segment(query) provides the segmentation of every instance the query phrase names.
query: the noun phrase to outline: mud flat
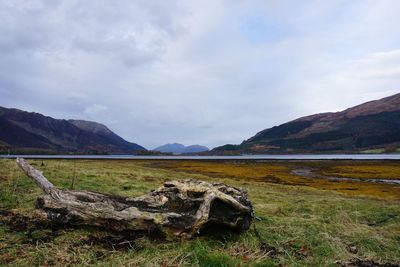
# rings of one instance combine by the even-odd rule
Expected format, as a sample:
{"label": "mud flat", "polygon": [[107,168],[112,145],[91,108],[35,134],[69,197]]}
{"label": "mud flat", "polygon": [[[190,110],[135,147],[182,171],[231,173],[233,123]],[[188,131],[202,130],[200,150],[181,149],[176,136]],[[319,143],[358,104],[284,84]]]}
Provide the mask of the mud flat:
{"label": "mud flat", "polygon": [[290,172],[292,173],[292,174],[309,178],[320,179],[324,179],[336,181],[351,181],[369,183],[380,183],[387,184],[400,185],[400,179],[378,179],[370,178],[366,179],[356,178],[344,177],[326,176],[315,173],[313,169],[309,168],[303,168],[299,169],[296,169]]}

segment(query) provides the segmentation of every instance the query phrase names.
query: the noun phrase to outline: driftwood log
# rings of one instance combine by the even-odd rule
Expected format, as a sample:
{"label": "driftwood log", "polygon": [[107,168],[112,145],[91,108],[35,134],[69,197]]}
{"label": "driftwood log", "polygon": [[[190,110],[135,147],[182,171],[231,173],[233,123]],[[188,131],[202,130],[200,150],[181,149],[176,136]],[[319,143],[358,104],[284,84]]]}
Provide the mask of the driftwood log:
{"label": "driftwood log", "polygon": [[46,193],[43,197],[39,197],[36,202],[36,207],[40,213],[56,224],[96,226],[113,231],[145,231],[161,233],[165,236],[175,236],[183,238],[190,238],[207,228],[217,225],[240,231],[247,230],[250,226],[253,216],[253,208],[245,191],[219,183],[212,183],[196,180],[173,181],[165,182],[164,185],[144,196],[132,198],[117,196],[82,190],[62,190],[57,188],[43,176],[42,172],[29,165],[23,158],[17,158],[17,165]]}

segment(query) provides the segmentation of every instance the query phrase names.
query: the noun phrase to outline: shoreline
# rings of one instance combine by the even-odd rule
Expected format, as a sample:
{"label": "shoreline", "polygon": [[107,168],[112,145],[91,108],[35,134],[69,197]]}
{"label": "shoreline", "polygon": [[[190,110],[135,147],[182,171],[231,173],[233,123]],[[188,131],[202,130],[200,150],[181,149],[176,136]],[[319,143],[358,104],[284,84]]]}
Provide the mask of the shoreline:
{"label": "shoreline", "polygon": [[128,155],[0,155],[0,158],[9,159],[15,159],[19,157],[29,159],[85,159],[114,160],[112,159],[121,160],[400,160],[400,154],[313,154],[315,155],[307,154],[289,154],[285,155],[253,155],[231,156],[150,156]]}

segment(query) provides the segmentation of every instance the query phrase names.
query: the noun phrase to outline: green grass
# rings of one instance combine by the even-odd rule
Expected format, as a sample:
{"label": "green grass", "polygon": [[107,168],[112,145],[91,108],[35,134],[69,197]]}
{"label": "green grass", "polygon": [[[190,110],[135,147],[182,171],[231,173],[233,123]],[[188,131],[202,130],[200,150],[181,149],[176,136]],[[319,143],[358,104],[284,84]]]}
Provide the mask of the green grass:
{"label": "green grass", "polygon": [[[132,248],[127,250],[119,250],[106,247],[100,243],[89,243],[90,238],[98,240],[111,234],[95,229],[68,229],[60,230],[55,234],[48,229],[38,229],[31,233],[27,231],[15,231],[0,222],[0,266],[44,266],[48,265],[67,266],[279,266],[337,266],[338,262],[344,263],[355,258],[368,259],[378,262],[400,263],[400,200],[391,198],[383,199],[347,194],[305,186],[268,183],[259,179],[241,179],[232,175],[228,170],[213,168],[212,162],[197,166],[195,171],[176,167],[176,162],[122,161],[80,160],[75,162],[70,160],[44,160],[29,160],[35,167],[41,169],[51,182],[61,188],[70,188],[74,169],[76,174],[75,189],[83,189],[127,196],[138,196],[160,186],[164,180],[183,179],[190,177],[210,181],[221,181],[231,185],[247,189],[255,208],[256,214],[261,220],[254,223],[262,240],[259,239],[253,227],[243,234],[235,234],[228,232],[198,237],[188,241],[167,241],[142,237],[132,241]],[[16,166],[12,160],[0,160],[0,210],[12,210],[16,212],[34,215],[34,200],[43,193]],[[279,179],[281,169],[266,162],[269,171],[278,170],[276,174]],[[351,253],[349,247],[356,247],[357,253]],[[211,173],[212,169],[219,170],[218,175]],[[182,161],[188,169],[191,163]],[[49,241],[43,237],[54,235]],[[265,242],[267,249],[262,245],[260,241]],[[262,169],[258,167],[257,172],[262,173]],[[380,163],[380,169],[386,163]],[[249,172],[251,168],[244,171]]]}

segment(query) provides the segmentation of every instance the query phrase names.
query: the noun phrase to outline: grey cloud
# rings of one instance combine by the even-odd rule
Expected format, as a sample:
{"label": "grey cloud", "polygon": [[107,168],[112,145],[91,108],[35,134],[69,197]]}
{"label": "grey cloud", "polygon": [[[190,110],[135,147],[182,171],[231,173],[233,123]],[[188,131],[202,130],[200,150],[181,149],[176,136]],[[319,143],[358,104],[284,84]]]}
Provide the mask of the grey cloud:
{"label": "grey cloud", "polygon": [[167,1],[124,0],[14,1],[0,0],[0,105],[25,109],[60,118],[79,118],[96,120],[104,123],[127,139],[151,148],[167,142],[198,143],[212,147],[226,143],[238,143],[262,129],[308,114],[339,109],[399,91],[398,81],[400,38],[396,32],[400,20],[396,12],[400,6],[396,1],[305,1],[202,1]]}

